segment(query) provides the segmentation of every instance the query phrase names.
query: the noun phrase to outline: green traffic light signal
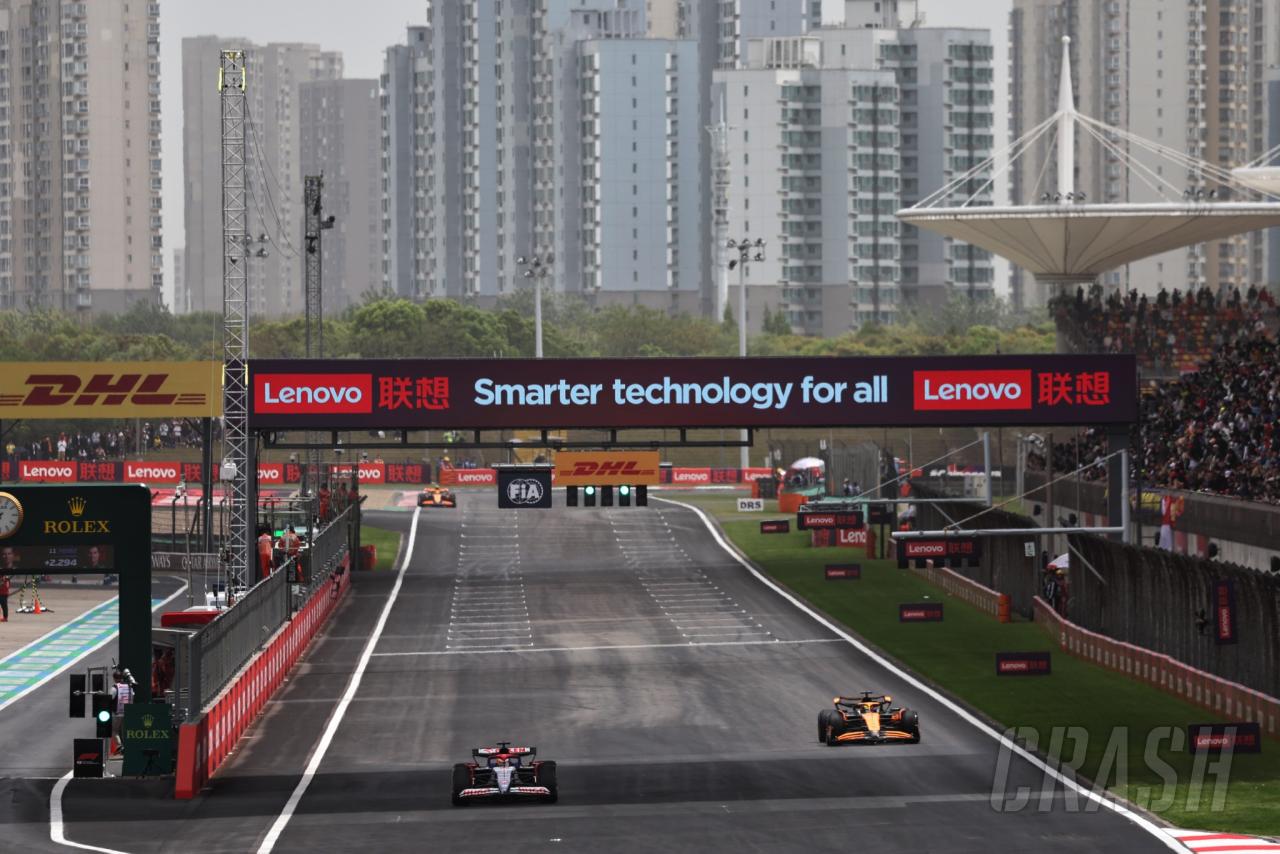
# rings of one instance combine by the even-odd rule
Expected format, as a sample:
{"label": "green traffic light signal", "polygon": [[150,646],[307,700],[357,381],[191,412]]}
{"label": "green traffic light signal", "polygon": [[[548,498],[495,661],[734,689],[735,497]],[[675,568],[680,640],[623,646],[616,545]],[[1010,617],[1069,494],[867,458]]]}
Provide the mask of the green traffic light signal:
{"label": "green traffic light signal", "polygon": [[630,495],[630,487],[627,485],[620,485],[618,489],[619,489],[619,494],[624,497]]}
{"label": "green traffic light signal", "polygon": [[585,494],[589,496],[594,496],[596,492],[595,487],[589,485],[585,487]]}
{"label": "green traffic light signal", "polygon": [[109,723],[112,717],[110,712],[105,709],[101,709],[97,714],[97,720],[101,723]]}

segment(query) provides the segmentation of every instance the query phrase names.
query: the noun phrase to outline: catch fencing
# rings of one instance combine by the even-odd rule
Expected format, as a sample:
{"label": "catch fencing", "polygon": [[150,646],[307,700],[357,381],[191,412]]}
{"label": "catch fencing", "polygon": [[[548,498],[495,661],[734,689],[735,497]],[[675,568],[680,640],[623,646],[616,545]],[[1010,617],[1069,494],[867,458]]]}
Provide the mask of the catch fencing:
{"label": "catch fencing", "polygon": [[[940,530],[959,520],[974,517],[965,523],[964,528],[1028,528],[1028,537],[1009,536],[986,538],[978,567],[964,567],[961,574],[988,588],[1008,595],[1011,608],[1028,620],[1033,616],[1033,599],[1041,593],[1042,569],[1037,543],[1036,557],[1027,557],[1024,543],[1038,541],[1035,524],[1027,518],[999,509],[987,508],[979,503],[960,502],[945,505],[917,504],[917,528],[924,530]],[[945,497],[913,480],[913,492],[920,497]]]}
{"label": "catch fencing", "polygon": [[[1080,627],[1168,655],[1186,664],[1275,697],[1280,695],[1280,577],[1231,564],[1150,548],[1139,548],[1090,535],[1071,535],[1072,559],[1067,616]],[[1237,643],[1217,644],[1214,629],[1219,615],[1214,593],[1220,581],[1229,581],[1234,589],[1234,620]]]}

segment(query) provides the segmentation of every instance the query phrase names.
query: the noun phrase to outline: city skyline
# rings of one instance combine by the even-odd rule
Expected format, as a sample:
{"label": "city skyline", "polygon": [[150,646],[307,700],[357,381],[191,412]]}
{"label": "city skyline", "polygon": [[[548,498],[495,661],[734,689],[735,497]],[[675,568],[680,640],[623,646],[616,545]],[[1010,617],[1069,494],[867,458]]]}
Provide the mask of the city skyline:
{"label": "city skyline", "polygon": [[[174,306],[173,249],[185,249],[183,147],[182,40],[189,37],[215,35],[225,39],[241,38],[254,44],[283,43],[313,43],[324,51],[341,53],[345,78],[380,78],[387,47],[404,42],[407,27],[421,25],[426,21],[426,0],[386,0],[373,9],[361,8],[358,14],[308,14],[311,4],[286,0],[266,5],[245,0],[232,0],[218,7],[164,4],[161,8],[161,59],[164,177],[164,298],[167,305]],[[991,29],[994,49],[995,92],[1004,92],[1007,75],[1005,29],[1012,0],[983,0],[965,5],[963,12],[944,0],[920,0],[920,8],[929,26],[973,26]],[[1007,103],[1003,97],[996,98],[996,148],[1005,136]],[[829,19],[843,8],[843,0],[824,0],[823,17]],[[1005,292],[1003,262],[997,262],[997,292]],[[1005,191],[997,185],[997,199]]]}

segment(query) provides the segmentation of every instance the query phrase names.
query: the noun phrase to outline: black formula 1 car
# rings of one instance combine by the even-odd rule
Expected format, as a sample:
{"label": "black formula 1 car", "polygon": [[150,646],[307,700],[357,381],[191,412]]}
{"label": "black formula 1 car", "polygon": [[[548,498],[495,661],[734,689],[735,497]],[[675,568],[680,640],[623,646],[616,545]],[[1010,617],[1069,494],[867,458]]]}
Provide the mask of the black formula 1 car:
{"label": "black formula 1 car", "polygon": [[918,712],[902,707],[892,707],[892,696],[863,691],[857,698],[838,696],[833,699],[834,708],[821,710],[818,719],[818,737],[820,742],[833,746],[849,743],[862,744],[879,744],[893,742],[919,743],[921,739]]}
{"label": "black formula 1 car", "polygon": [[472,762],[454,764],[452,784],[452,804],[458,806],[481,800],[515,800],[534,799],[554,803],[558,800],[557,771],[555,761],[536,761],[536,748],[511,746],[510,742],[499,742],[497,746],[472,749]]}
{"label": "black formula 1 car", "polygon": [[455,495],[450,489],[433,484],[423,488],[417,499],[417,507],[441,507],[456,508],[457,504]]}

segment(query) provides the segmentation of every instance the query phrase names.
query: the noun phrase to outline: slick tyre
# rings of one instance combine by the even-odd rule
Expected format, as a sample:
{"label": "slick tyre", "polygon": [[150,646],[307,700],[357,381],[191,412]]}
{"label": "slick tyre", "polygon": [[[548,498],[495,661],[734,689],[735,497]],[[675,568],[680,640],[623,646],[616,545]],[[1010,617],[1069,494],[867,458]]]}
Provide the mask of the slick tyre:
{"label": "slick tyre", "polygon": [[829,720],[828,726],[826,730],[824,742],[829,746],[834,747],[839,745],[838,738],[842,731],[836,724],[836,722]]}
{"label": "slick tyre", "polygon": [[920,743],[921,739],[921,735],[919,725],[919,713],[913,710],[907,710],[903,716],[903,723],[905,728],[912,733],[912,737],[908,742],[914,744]]}
{"label": "slick tyre", "polygon": [[452,792],[451,801],[454,806],[462,806],[467,802],[461,796],[461,792],[471,786],[471,773],[469,767],[465,764],[455,764],[453,768],[452,779]]}
{"label": "slick tyre", "polygon": [[831,717],[833,716],[833,711],[829,709],[825,709],[819,712],[818,721],[818,739],[819,743],[825,743],[827,732]]}
{"label": "slick tyre", "polygon": [[536,779],[538,784],[546,787],[550,791],[547,800],[550,804],[558,802],[558,791],[557,768],[556,762],[552,761],[545,761],[540,764]]}

